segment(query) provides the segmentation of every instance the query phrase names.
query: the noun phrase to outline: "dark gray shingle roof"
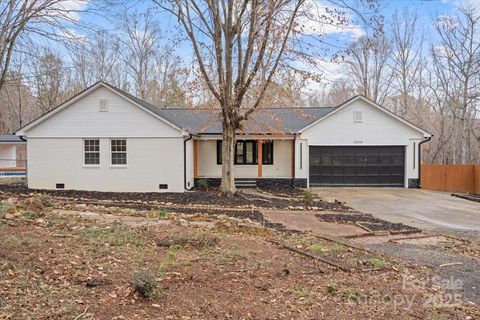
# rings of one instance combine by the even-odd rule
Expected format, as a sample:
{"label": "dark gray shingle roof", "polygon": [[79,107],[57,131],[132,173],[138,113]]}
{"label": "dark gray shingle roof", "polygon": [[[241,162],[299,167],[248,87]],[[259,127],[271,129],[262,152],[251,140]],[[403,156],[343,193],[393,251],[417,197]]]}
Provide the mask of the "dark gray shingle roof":
{"label": "dark gray shingle roof", "polygon": [[[248,120],[243,122],[243,127],[240,131],[241,133],[254,134],[294,133],[305,127],[311,123],[323,117],[336,108],[318,107],[315,108],[271,108],[259,109],[252,113]],[[218,134],[222,133],[222,128],[220,118],[220,110],[202,109],[190,109],[184,108],[180,109],[160,108],[146,102],[120,89],[109,84],[105,83],[108,87],[125,96],[147,109],[162,117],[173,124],[193,134]]]}
{"label": "dark gray shingle roof", "polygon": [[[324,116],[333,110],[333,108],[270,108],[256,110],[249,118],[248,120],[243,122],[243,127],[239,132],[253,134],[278,133],[295,133],[309,124]],[[220,118],[220,111],[215,110],[195,109],[158,109],[157,113],[167,119],[173,119],[180,126],[189,132],[199,134],[218,134],[222,132],[222,128]]]}

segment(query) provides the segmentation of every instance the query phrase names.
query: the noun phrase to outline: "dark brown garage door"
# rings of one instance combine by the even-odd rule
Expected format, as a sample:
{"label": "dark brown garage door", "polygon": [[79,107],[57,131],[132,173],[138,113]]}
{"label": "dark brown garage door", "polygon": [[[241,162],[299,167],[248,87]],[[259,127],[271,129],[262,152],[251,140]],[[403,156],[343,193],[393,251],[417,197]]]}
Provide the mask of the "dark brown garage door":
{"label": "dark brown garage door", "polygon": [[360,146],[338,147],[328,147],[312,146],[309,148],[310,174],[310,186],[353,186],[404,187],[404,154],[405,148],[402,146]]}

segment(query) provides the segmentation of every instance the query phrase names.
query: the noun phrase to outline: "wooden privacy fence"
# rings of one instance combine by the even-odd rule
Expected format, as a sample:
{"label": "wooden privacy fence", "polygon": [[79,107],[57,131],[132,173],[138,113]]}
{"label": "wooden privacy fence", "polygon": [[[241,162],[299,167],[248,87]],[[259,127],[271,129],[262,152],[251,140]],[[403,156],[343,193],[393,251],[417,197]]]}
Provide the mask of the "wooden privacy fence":
{"label": "wooden privacy fence", "polygon": [[421,164],[421,184],[422,188],[427,189],[440,191],[469,193],[476,194],[480,194],[480,164],[450,164],[446,165],[436,164]]}

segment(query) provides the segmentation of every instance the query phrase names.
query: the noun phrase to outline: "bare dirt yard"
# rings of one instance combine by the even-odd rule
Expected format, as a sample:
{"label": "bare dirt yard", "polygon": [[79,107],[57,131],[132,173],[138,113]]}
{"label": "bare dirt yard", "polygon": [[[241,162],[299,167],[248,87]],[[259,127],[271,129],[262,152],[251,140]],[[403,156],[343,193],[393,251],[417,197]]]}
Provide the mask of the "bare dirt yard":
{"label": "bare dirt yard", "polygon": [[[248,200],[239,200],[230,206],[225,203],[221,212],[206,205],[209,200],[187,205],[152,198],[137,200],[127,197],[113,201],[107,197],[89,198],[91,194],[74,195],[68,194],[18,192],[2,189],[0,195],[0,319],[289,319],[478,319],[480,314],[477,306],[452,296],[431,278],[431,270],[392,259],[347,243],[332,241],[309,233],[287,230],[279,225],[269,224],[257,210],[249,207]],[[297,212],[298,206],[307,206],[299,199],[267,205]],[[352,211],[338,203],[315,203],[314,207]]]}

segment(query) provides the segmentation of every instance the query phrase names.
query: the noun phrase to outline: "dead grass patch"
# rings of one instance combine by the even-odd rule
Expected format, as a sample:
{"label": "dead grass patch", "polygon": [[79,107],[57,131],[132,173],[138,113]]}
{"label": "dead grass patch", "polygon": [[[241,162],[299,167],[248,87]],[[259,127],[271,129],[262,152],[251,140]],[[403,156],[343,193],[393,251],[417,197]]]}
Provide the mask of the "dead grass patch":
{"label": "dead grass patch", "polygon": [[145,240],[143,236],[138,232],[136,230],[121,226],[115,226],[117,227],[97,228],[93,228],[87,229],[80,231],[77,237],[83,244],[92,245],[96,245],[101,246],[107,244],[111,246],[133,246],[137,247],[145,245]]}
{"label": "dead grass patch", "polygon": [[201,249],[210,247],[214,247],[218,244],[220,240],[218,236],[213,234],[198,230],[194,230],[190,231],[185,231],[183,232],[170,234],[165,237],[159,238],[155,240],[155,241],[158,246],[169,247],[174,247],[176,246],[184,248],[188,248]]}

